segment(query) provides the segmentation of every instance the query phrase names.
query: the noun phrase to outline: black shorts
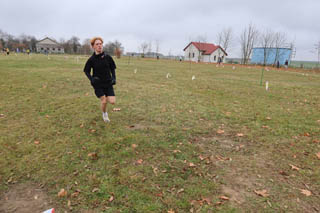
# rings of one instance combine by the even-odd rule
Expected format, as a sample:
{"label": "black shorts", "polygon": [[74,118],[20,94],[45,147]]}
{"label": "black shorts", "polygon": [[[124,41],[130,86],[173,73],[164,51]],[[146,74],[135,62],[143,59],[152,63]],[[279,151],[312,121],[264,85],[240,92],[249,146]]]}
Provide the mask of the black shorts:
{"label": "black shorts", "polygon": [[106,96],[115,96],[114,90],[112,85],[104,87],[100,87],[94,88],[95,94],[97,97],[98,98],[99,98],[105,95]]}

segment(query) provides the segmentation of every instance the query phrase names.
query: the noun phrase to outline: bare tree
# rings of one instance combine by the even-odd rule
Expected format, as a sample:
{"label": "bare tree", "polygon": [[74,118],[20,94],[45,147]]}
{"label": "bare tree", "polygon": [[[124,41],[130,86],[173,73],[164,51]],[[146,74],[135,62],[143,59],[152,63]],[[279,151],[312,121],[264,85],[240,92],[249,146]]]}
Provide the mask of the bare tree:
{"label": "bare tree", "polygon": [[251,55],[253,47],[256,44],[259,32],[258,31],[255,26],[251,23],[242,31],[242,32],[240,36],[240,40],[242,59],[242,64],[247,64]]}
{"label": "bare tree", "polygon": [[227,28],[225,28],[220,32],[217,34],[218,45],[221,47],[227,52],[227,51],[231,45],[231,44],[233,40],[233,31],[231,27]]}
{"label": "bare tree", "polygon": [[91,52],[92,51],[91,46],[90,39],[88,38],[84,40],[81,47],[81,53],[84,54],[89,55]]}
{"label": "bare tree", "polygon": [[143,42],[143,44],[142,42],[139,48],[139,50],[140,48],[142,52],[142,56],[143,58],[147,50],[149,45],[148,44],[147,42]]}
{"label": "bare tree", "polygon": [[276,50],[275,58],[274,62],[274,66],[279,60],[281,56],[280,48],[284,47],[287,42],[287,35],[284,33],[280,32],[276,32],[274,35],[274,47]]}
{"label": "bare tree", "polygon": [[315,44],[316,54],[317,52],[318,62],[317,66],[319,69],[320,61],[320,42],[319,40],[317,44]]}
{"label": "bare tree", "polygon": [[269,56],[272,50],[271,49],[274,45],[275,37],[275,33],[273,32],[269,29],[267,29],[261,34],[260,39],[260,44],[263,49],[264,59],[263,65],[265,66],[267,65]]}
{"label": "bare tree", "polygon": [[148,45],[148,52],[151,53],[152,51],[152,42],[150,41]]}
{"label": "bare tree", "polygon": [[156,48],[156,56],[158,60],[159,58],[160,44],[160,41],[157,39],[155,42]]}

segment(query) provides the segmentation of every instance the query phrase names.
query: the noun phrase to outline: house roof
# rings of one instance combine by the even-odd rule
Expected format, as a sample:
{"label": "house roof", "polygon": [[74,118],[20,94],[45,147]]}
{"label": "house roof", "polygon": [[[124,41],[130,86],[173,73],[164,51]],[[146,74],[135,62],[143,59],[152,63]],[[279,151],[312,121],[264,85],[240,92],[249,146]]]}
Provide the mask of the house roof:
{"label": "house roof", "polygon": [[228,55],[223,48],[222,49],[219,45],[215,45],[211,43],[192,42],[191,42],[184,48],[184,52],[192,43],[199,51],[202,51],[204,55],[209,55],[211,54],[216,50],[220,48],[226,55]]}
{"label": "house roof", "polygon": [[59,43],[55,41],[55,40],[48,37],[46,37],[43,39],[38,41],[37,43],[39,43],[45,40],[47,40],[47,39],[56,44],[59,45]]}

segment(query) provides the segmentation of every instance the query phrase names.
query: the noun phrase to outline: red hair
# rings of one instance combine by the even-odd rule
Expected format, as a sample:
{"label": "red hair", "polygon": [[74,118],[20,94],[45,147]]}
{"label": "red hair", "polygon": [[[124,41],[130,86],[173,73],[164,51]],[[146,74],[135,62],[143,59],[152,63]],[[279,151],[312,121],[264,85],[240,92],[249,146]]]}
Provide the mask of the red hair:
{"label": "red hair", "polygon": [[100,37],[95,37],[91,39],[90,42],[92,47],[93,47],[96,40],[100,40],[103,44],[103,39]]}

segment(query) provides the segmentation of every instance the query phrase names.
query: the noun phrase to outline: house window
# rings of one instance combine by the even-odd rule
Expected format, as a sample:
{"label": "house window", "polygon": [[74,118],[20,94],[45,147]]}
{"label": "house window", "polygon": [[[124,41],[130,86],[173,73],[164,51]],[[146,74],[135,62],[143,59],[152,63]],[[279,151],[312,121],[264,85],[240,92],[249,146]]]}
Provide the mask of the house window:
{"label": "house window", "polygon": [[41,47],[41,51],[42,50],[45,48]]}
{"label": "house window", "polygon": [[192,57],[194,58],[195,57],[195,53],[191,54],[194,55]]}
{"label": "house window", "polygon": [[55,48],[52,48],[53,51],[55,51]]}
{"label": "house window", "polygon": [[216,56],[214,56],[214,61],[216,61]]}
{"label": "house window", "polygon": [[49,50],[49,48],[46,49]]}
{"label": "house window", "polygon": [[60,48],[58,48],[58,51],[60,51]]}

